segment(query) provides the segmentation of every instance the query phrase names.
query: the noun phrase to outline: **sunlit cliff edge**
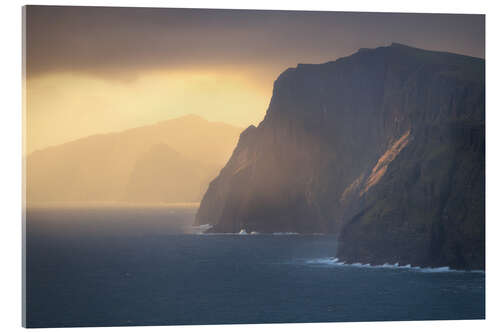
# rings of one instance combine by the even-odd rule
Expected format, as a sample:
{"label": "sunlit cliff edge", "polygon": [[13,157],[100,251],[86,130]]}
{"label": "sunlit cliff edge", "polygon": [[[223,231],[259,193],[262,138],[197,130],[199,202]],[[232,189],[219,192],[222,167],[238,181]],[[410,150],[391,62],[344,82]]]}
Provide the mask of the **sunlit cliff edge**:
{"label": "sunlit cliff edge", "polygon": [[251,126],[242,133],[234,153],[220,173],[211,183],[201,203],[196,219],[196,224],[211,224],[213,232],[237,232],[241,230],[262,232],[339,233],[338,257],[344,261],[378,264],[393,263],[427,266],[446,266],[469,269],[484,269],[484,234],[485,144],[484,137],[485,103],[484,60],[450,53],[429,51],[398,44],[372,49],[362,49],[350,56],[319,65],[298,65],[283,72],[275,82],[271,101],[265,117],[258,127]]}

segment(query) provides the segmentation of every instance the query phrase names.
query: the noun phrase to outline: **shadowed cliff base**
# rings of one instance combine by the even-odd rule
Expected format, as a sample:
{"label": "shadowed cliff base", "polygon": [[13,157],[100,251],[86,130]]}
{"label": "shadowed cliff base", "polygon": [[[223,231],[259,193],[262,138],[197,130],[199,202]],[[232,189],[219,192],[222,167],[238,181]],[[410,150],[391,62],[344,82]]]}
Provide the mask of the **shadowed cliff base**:
{"label": "shadowed cliff base", "polygon": [[319,65],[299,65],[283,72],[275,82],[271,101],[265,117],[258,127],[251,126],[243,132],[230,160],[210,185],[201,203],[196,219],[196,224],[212,224],[215,232],[237,232],[242,229],[259,232],[273,232],[280,231],[306,233],[321,232],[340,233],[338,258],[347,262],[406,264],[425,266],[449,266],[462,269],[484,269],[484,107],[484,60],[456,54],[418,49],[399,44],[373,49],[362,49],[350,56]]}

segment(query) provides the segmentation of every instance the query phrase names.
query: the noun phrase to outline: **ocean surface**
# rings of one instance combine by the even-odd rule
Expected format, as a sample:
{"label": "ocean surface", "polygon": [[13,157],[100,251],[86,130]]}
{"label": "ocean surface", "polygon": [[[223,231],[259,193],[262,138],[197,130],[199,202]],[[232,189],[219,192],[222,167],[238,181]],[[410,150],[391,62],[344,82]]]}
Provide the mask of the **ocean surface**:
{"label": "ocean surface", "polygon": [[27,212],[26,262],[27,294],[27,327],[226,324],[237,323],[277,323],[405,320],[483,319],[485,315],[485,272],[451,271],[445,268],[433,269],[389,266],[345,265],[335,259],[336,237],[331,235],[301,235],[287,234],[265,235],[206,235],[191,226],[196,208],[182,207],[107,208],[103,207],[81,208],[31,209]]}

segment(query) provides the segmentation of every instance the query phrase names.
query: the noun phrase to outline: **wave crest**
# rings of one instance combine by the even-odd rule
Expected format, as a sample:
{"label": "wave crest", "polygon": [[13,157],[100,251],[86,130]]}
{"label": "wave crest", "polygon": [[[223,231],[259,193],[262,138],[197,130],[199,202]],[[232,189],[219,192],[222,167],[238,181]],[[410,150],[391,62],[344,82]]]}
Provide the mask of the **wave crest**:
{"label": "wave crest", "polygon": [[439,273],[456,272],[479,273],[485,273],[481,270],[459,270],[451,269],[447,266],[441,267],[425,267],[406,265],[399,265],[399,263],[392,264],[386,263],[382,265],[374,265],[367,263],[355,263],[349,264],[341,261],[337,258],[320,258],[316,259],[305,260],[307,264],[341,266],[362,268],[383,269],[401,269],[421,272],[426,273]]}

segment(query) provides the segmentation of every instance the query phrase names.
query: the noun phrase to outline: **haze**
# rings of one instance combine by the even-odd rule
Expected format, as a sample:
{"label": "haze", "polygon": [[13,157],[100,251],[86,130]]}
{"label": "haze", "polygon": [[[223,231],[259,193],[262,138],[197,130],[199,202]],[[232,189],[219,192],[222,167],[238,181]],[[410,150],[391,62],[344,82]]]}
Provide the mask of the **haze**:
{"label": "haze", "polygon": [[195,203],[200,201],[210,182],[218,173],[229,158],[236,144],[241,128],[217,122],[209,122],[197,116],[190,115],[158,123],[154,125],[140,127],[120,132],[102,135],[95,135],[46,149],[34,152],[28,156],[26,173],[27,181],[26,201],[29,206],[92,206],[105,204],[115,206],[132,205],[162,205],[168,203]]}

